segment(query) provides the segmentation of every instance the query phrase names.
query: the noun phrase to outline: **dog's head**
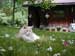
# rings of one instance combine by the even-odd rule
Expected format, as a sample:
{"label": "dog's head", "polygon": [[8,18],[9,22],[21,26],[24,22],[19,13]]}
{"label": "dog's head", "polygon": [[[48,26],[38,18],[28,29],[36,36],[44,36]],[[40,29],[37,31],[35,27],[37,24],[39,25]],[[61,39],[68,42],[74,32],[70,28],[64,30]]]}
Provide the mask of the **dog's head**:
{"label": "dog's head", "polygon": [[23,29],[22,27],[24,34],[28,34],[27,35],[32,33],[32,28],[34,27],[30,26],[23,26]]}

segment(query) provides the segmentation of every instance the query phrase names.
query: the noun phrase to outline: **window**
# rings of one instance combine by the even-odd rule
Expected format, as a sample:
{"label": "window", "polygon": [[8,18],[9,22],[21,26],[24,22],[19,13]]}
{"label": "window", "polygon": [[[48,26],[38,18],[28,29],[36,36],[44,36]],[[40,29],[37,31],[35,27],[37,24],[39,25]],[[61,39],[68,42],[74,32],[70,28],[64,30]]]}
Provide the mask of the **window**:
{"label": "window", "polygon": [[65,18],[65,15],[64,10],[54,10],[53,13],[53,18],[59,18],[57,19]]}

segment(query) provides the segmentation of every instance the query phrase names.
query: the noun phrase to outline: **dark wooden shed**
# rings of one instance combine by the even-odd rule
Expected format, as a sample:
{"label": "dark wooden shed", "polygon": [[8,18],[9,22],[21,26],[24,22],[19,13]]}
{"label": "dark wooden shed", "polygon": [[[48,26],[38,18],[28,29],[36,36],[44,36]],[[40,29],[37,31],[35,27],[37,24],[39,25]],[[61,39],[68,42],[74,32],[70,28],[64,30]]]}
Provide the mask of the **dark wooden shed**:
{"label": "dark wooden shed", "polygon": [[38,28],[42,25],[46,27],[49,26],[57,26],[68,27],[70,23],[74,23],[75,21],[75,2],[71,2],[67,3],[56,3],[56,6],[52,8],[47,10],[45,9],[43,9],[39,7],[35,7],[31,5],[28,7],[28,12],[29,10],[28,16],[29,14],[28,21],[28,25],[31,26],[33,25],[34,27]]}

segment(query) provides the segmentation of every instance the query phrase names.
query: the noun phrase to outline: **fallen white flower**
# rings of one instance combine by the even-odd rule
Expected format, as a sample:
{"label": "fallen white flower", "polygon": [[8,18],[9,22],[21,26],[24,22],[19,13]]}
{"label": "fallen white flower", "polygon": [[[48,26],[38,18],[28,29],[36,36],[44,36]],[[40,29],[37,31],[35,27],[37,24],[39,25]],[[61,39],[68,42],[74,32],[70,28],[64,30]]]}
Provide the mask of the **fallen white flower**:
{"label": "fallen white flower", "polygon": [[55,41],[56,39],[51,36],[50,37],[49,36],[50,40]]}
{"label": "fallen white flower", "polygon": [[35,51],[35,54],[38,54],[38,51]]}
{"label": "fallen white flower", "polygon": [[5,34],[5,37],[10,37],[10,35],[9,34]]}
{"label": "fallen white flower", "polygon": [[59,53],[57,53],[52,56],[60,56],[62,54]]}
{"label": "fallen white flower", "polygon": [[65,41],[64,39],[61,39],[62,43],[63,45]]}
{"label": "fallen white flower", "polygon": [[68,50],[65,49],[61,51],[63,52],[64,53]]}
{"label": "fallen white flower", "polygon": [[1,52],[5,52],[6,50],[3,48],[0,49]]}
{"label": "fallen white flower", "polygon": [[66,40],[62,39],[60,40],[63,42]]}
{"label": "fallen white flower", "polygon": [[48,48],[47,47],[47,51],[51,51],[52,53],[53,49],[51,46]]}
{"label": "fallen white flower", "polygon": [[69,44],[73,44],[75,42],[72,40],[68,40]]}
{"label": "fallen white flower", "polygon": [[8,50],[12,51],[14,49],[12,48],[14,47],[10,46],[9,45]]}

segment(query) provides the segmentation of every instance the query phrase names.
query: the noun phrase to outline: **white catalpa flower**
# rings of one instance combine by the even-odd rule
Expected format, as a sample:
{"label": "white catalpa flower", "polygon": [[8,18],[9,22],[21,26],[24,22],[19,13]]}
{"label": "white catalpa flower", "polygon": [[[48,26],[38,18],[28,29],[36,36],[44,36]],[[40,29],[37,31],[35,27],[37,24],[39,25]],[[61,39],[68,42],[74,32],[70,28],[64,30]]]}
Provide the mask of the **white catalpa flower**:
{"label": "white catalpa flower", "polygon": [[62,54],[59,53],[57,53],[52,56],[60,56]]}
{"label": "white catalpa flower", "polygon": [[7,48],[9,49],[8,50],[12,51],[13,49],[13,47],[11,46]]}
{"label": "white catalpa flower", "polygon": [[28,1],[25,1],[24,4],[28,4]]}
{"label": "white catalpa flower", "polygon": [[68,50],[65,49],[61,51],[63,52],[64,53]]}
{"label": "white catalpa flower", "polygon": [[68,40],[69,44],[73,44],[75,42],[72,40]]}
{"label": "white catalpa flower", "polygon": [[47,13],[45,16],[45,18],[49,18],[51,16]]}
{"label": "white catalpa flower", "polygon": [[64,39],[61,39],[62,43],[63,45],[65,41]]}
{"label": "white catalpa flower", "polygon": [[63,42],[66,40],[62,39],[60,40]]}
{"label": "white catalpa flower", "polygon": [[38,51],[35,51],[35,54],[38,54]]}
{"label": "white catalpa flower", "polygon": [[5,37],[10,37],[10,35],[9,34],[5,34]]}
{"label": "white catalpa flower", "polygon": [[51,39],[54,37],[50,36],[50,40]]}
{"label": "white catalpa flower", "polygon": [[5,52],[6,50],[3,48],[0,49],[1,52]]}
{"label": "white catalpa flower", "polygon": [[38,1],[37,0],[33,3],[38,4]]}
{"label": "white catalpa flower", "polygon": [[56,39],[54,37],[50,36],[50,38],[49,36],[50,40],[55,41]]}
{"label": "white catalpa flower", "polygon": [[48,51],[52,52],[53,50],[54,49],[50,46],[51,47],[47,48],[47,52]]}

